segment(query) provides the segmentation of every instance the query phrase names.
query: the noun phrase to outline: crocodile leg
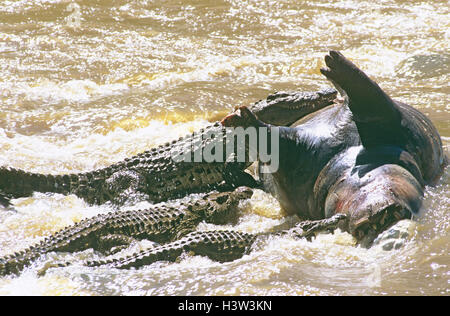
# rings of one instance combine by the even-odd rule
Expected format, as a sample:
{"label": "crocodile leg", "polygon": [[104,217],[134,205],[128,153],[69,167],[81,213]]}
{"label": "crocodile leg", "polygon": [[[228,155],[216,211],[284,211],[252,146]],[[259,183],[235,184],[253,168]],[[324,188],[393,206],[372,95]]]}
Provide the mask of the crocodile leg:
{"label": "crocodile leg", "polygon": [[145,193],[147,185],[146,180],[141,174],[135,171],[125,170],[121,170],[123,171],[116,172],[106,180],[106,191],[108,192],[112,202],[117,205],[131,204],[135,204],[139,201],[146,200],[150,200],[149,196]]}
{"label": "crocodile leg", "polygon": [[96,245],[93,246],[93,249],[105,255],[111,255],[129,247],[133,243],[137,241],[136,239],[122,234],[109,234],[111,235],[102,236],[98,239]]}

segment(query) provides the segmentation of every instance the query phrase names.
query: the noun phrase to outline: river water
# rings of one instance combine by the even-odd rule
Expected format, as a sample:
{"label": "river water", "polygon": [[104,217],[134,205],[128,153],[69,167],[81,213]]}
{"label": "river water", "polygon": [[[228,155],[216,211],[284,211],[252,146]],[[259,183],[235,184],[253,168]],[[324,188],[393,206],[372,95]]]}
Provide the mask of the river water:
{"label": "river water", "polygon": [[[250,104],[275,91],[286,90],[312,91],[330,85],[319,72],[325,54],[331,49],[340,50],[368,73],[395,98],[419,108],[431,118],[439,130],[448,153],[450,144],[450,7],[448,1],[360,0],[331,1],[273,0],[97,0],[93,1],[45,0],[0,0],[0,164],[37,172],[57,174],[90,170],[108,165],[195,130],[221,117],[236,106]],[[311,242],[279,237],[260,242],[251,254],[231,263],[220,264],[203,257],[184,257],[176,263],[158,263],[138,270],[124,271],[76,266],[52,270],[44,277],[37,277],[36,270],[47,262],[70,258],[74,255],[50,254],[18,276],[0,279],[0,294],[79,295],[377,295],[450,295],[450,281],[450,172],[448,167],[439,184],[427,190],[423,214],[414,230],[412,238],[403,248],[388,252],[375,248],[367,250],[356,246],[352,236],[342,232],[319,236]],[[90,206],[73,196],[37,194],[13,201],[17,212],[0,211],[0,256],[19,250],[51,233],[86,217],[110,211],[108,206]],[[240,222],[230,228],[249,232],[266,231],[275,226],[296,220],[284,215],[277,202],[262,192],[257,192],[251,200],[243,204]],[[94,253],[88,251],[75,255],[79,259],[96,257]],[[149,246],[147,242],[140,242],[127,251]],[[199,229],[212,229],[211,225],[201,224]]]}

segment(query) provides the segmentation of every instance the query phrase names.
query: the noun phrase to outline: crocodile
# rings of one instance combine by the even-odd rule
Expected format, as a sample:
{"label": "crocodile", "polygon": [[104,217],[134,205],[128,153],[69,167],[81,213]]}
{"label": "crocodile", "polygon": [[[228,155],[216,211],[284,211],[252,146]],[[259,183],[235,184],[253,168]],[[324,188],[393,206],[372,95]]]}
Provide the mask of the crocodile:
{"label": "crocodile", "polygon": [[[189,194],[207,192],[218,189],[224,191],[243,185],[256,187],[256,181],[244,170],[248,164],[234,162],[229,160],[225,163],[213,162],[209,163],[195,162],[193,155],[213,140],[206,137],[211,134],[227,136],[225,128],[217,123],[190,135],[152,149],[104,168],[84,173],[59,175],[47,175],[27,172],[17,169],[4,167],[0,169],[0,189],[3,193],[2,201],[7,196],[16,198],[28,196],[35,192],[50,192],[64,194],[73,194],[85,200],[90,204],[103,204],[109,201],[116,205],[132,204],[145,200],[153,203],[157,203],[185,196]],[[190,151],[193,158],[189,161],[178,159],[178,155]],[[222,143],[226,144],[228,140],[224,139]]]}
{"label": "crocodile", "polygon": [[[200,152],[213,142],[221,141],[225,145],[234,141],[220,123],[216,122],[199,131],[108,166],[100,169],[86,172],[56,175],[34,173],[6,166],[0,167],[0,204],[9,208],[11,199],[30,196],[35,192],[69,194],[73,194],[91,204],[103,204],[107,202],[117,205],[132,204],[142,200],[157,203],[182,197],[194,193],[208,192],[213,190],[226,191],[241,186],[258,187],[258,182],[244,170],[251,164],[251,161],[237,162],[230,153],[220,162],[209,162],[195,159],[196,153]],[[250,107],[269,124],[290,124],[304,116],[332,104],[337,94],[336,90],[328,88],[317,92],[279,92],[271,95],[265,100],[259,101]],[[190,153],[190,159],[176,159],[187,152]],[[209,135],[213,135],[217,138],[213,139]],[[218,139],[217,135],[223,138]]]}
{"label": "crocodile", "polygon": [[[230,230],[197,231],[189,233],[184,237],[175,241],[166,244],[135,252],[135,253],[119,257],[88,261],[83,264],[88,267],[104,267],[118,269],[123,269],[140,268],[159,261],[165,261],[174,262],[184,253],[195,255],[208,257],[212,260],[223,263],[233,261],[241,258],[246,254],[250,253],[256,242],[270,237],[283,236],[287,235],[297,239],[304,238],[310,239],[316,234],[320,232],[333,232],[338,228],[339,224],[346,220],[347,216],[344,214],[338,214],[327,219],[312,221],[305,221],[297,223],[293,228],[278,232],[266,232],[254,234]],[[39,271],[39,275],[43,275],[51,268],[60,268],[70,266],[74,264],[73,262],[65,262],[52,265],[48,265]]]}
{"label": "crocodile", "polygon": [[237,217],[238,205],[241,200],[250,199],[254,191],[247,187],[239,187],[233,191],[227,192],[213,192],[200,197],[194,196],[186,201],[181,200],[176,203],[163,203],[141,210],[114,211],[107,214],[101,214],[91,218],[85,219],[80,222],[65,228],[46,238],[42,241],[24,250],[5,257],[0,258],[0,275],[17,274],[24,268],[44,255],[53,252],[78,252],[91,248],[104,254],[114,253],[127,247],[136,240],[147,240],[162,244],[176,240],[195,230],[196,226],[202,221],[215,224],[223,224],[234,221]]}

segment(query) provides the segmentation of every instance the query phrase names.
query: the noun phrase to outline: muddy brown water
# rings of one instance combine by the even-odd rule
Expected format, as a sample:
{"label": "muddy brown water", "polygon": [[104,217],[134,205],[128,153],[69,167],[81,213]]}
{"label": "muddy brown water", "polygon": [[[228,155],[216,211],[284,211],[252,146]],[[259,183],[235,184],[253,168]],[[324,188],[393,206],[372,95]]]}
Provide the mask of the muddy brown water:
{"label": "muddy brown water", "polygon": [[[24,0],[0,1],[0,164],[43,173],[58,173],[84,171],[110,164],[197,129],[220,117],[236,106],[249,104],[280,90],[316,90],[329,84],[319,72],[325,53],[332,48],[340,50],[364,69],[393,96],[424,111],[438,127],[447,151],[450,145],[450,109],[448,104],[450,91],[450,7],[448,1],[408,1],[392,0],[374,1],[202,0],[110,1]],[[176,263],[158,263],[135,271],[124,271],[76,266],[52,270],[44,277],[37,277],[36,270],[52,260],[93,258],[97,255],[89,251],[75,255],[50,254],[18,276],[0,279],[0,294],[91,295],[379,295],[449,295],[450,195],[450,173],[448,167],[438,185],[427,189],[423,213],[411,239],[403,248],[389,252],[357,247],[350,235],[340,232],[330,235],[320,235],[312,242],[278,237],[261,242],[251,254],[231,263],[219,264],[202,257],[185,257]],[[14,200],[17,212],[0,211],[0,256],[19,250],[51,233],[86,217],[110,211],[108,206],[90,206],[73,196],[36,194],[32,197]],[[277,202],[260,191],[250,201],[243,204],[241,221],[230,228],[251,232],[268,230],[272,227],[295,219],[285,217]],[[143,242],[133,246],[130,252],[149,245]],[[202,224],[198,229],[213,229],[211,225]]]}

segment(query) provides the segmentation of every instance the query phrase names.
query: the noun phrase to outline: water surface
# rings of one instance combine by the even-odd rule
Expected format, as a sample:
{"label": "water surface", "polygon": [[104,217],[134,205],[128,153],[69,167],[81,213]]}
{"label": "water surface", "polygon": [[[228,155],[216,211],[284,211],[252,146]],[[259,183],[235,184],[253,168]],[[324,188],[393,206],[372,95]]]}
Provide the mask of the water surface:
{"label": "water surface", "polygon": [[[448,1],[412,1],[392,0],[374,1],[202,0],[110,1],[24,0],[0,1],[0,164],[37,172],[57,174],[90,170],[107,165],[193,131],[219,118],[237,106],[250,104],[275,91],[286,90],[311,91],[330,85],[319,72],[325,54],[331,49],[340,50],[367,72],[395,98],[419,108],[431,118],[441,133],[447,152],[450,145],[450,109],[448,104],[450,73],[450,7]],[[65,255],[53,254],[43,259],[20,276],[0,279],[0,294],[149,295],[297,295],[405,294],[449,295],[450,195],[450,172],[448,167],[439,184],[427,190],[423,217],[419,220],[412,240],[401,249],[390,252],[356,247],[351,236],[342,232],[320,236],[312,242],[275,237],[257,245],[251,254],[231,263],[219,264],[202,257],[185,257],[175,264],[159,263],[136,271],[118,271],[107,269],[90,269],[77,266],[51,270],[45,277],[37,278],[36,269],[49,261],[62,259]],[[32,197],[14,200],[17,213],[0,211],[0,256],[19,250],[51,233],[86,217],[110,211],[108,206],[91,207],[73,196],[36,194]],[[251,201],[242,205],[242,220],[231,228],[249,232],[266,231],[272,227],[295,219],[285,217],[277,202],[259,191]],[[76,258],[91,258],[97,255],[87,251]],[[149,245],[143,242],[128,251]],[[204,224],[199,229],[215,228]]]}

